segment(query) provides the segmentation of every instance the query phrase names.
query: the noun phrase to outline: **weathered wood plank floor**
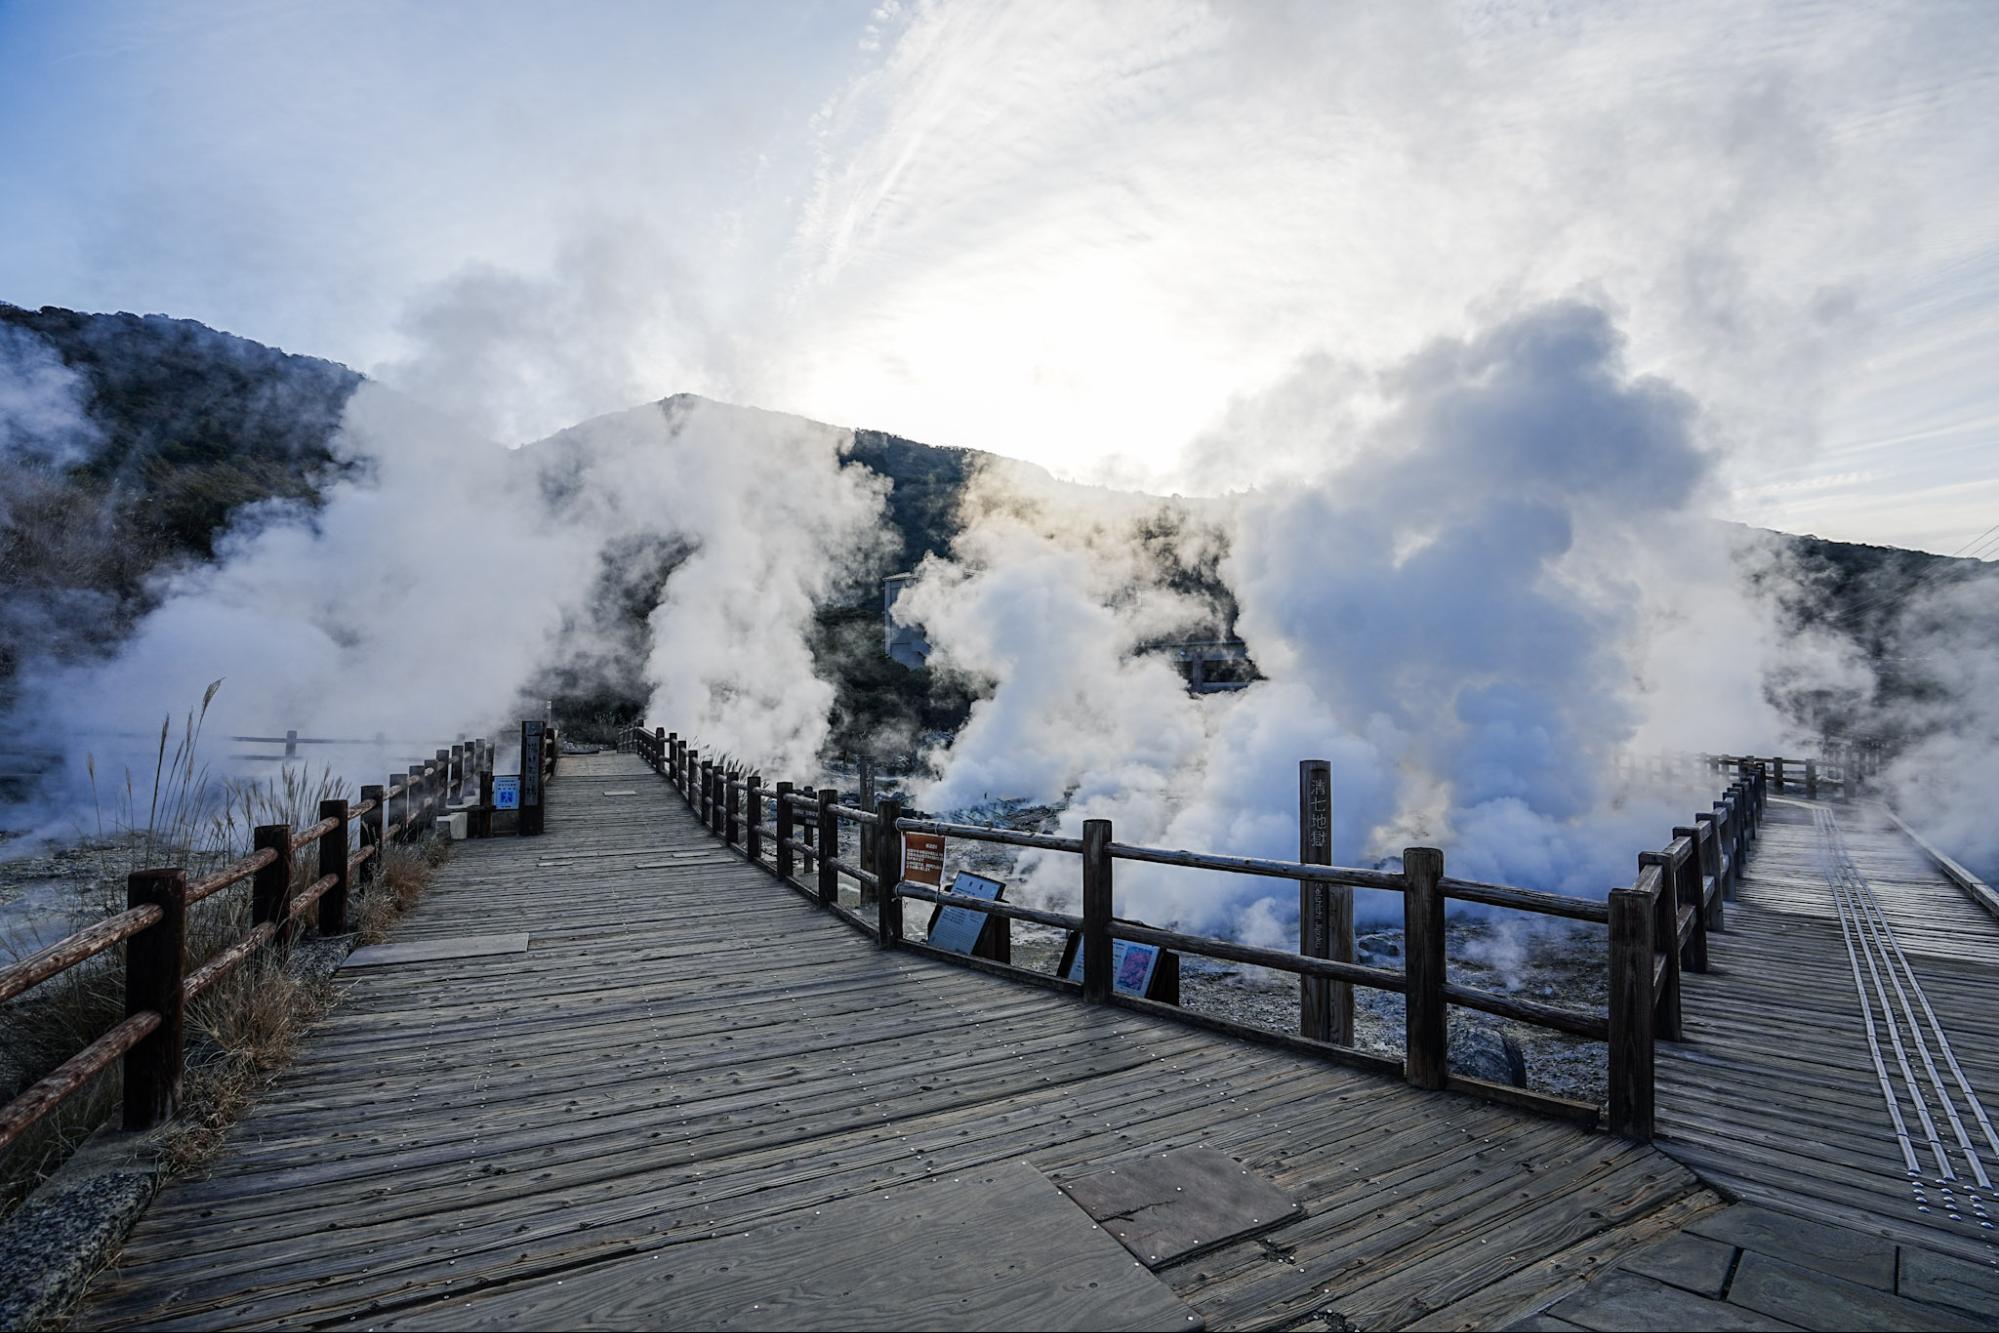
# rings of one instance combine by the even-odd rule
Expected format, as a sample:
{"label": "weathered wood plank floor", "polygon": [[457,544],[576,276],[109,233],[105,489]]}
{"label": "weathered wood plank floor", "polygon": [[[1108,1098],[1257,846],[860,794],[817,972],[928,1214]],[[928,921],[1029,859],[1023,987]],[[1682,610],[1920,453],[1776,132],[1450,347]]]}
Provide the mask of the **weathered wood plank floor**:
{"label": "weathered wood plank floor", "polygon": [[[569,760],[551,789],[546,837],[464,843],[396,938],[398,943],[526,931],[528,951],[415,961],[343,972],[344,999],[304,1042],[300,1057],[230,1136],[210,1178],[168,1186],[79,1312],[83,1326],[171,1328],[455,1326],[679,1326],[672,1272],[703,1274],[698,1321],[752,1326],[776,1276],[726,1258],[747,1240],[780,1244],[816,1213],[873,1196],[918,1214],[925,1189],[1023,1161],[1057,1180],[1181,1146],[1209,1145],[1236,1157],[1305,1207],[1278,1230],[1191,1258],[1159,1274],[1212,1327],[1465,1327],[1502,1326],[1718,1204],[1684,1167],[1657,1151],[1484,1103],[1409,1090],[1398,1082],[898,953],[883,953],[717,843],[635,758]],[[977,1322],[965,1309],[883,1309],[875,1323]],[[857,1264],[888,1263],[856,1237]]]}
{"label": "weathered wood plank floor", "polygon": [[[1710,938],[1710,973],[1684,975],[1685,1043],[1659,1048],[1660,1146],[1732,1195],[1777,1209],[1989,1264],[1999,1258],[1985,1209],[1999,1222],[1999,1201],[1979,1186],[1957,1133],[1959,1124],[1986,1172],[1999,1171],[1999,1160],[1905,975],[1891,968],[1892,952],[1849,951],[1846,932],[1826,872],[1829,851],[1842,844],[1850,865],[1870,886],[1970,1086],[1999,1112],[1999,925],[1930,864],[1909,841],[1868,808],[1827,807],[1839,830],[1830,838],[1807,803],[1774,799],[1737,898],[1727,906],[1728,931]],[[1876,1047],[1923,1174],[1912,1182],[1870,1047],[1866,988]],[[1927,1112],[1957,1179],[1944,1179],[1921,1120]],[[1919,1111],[1896,1051],[1898,1041],[1924,1106]]]}

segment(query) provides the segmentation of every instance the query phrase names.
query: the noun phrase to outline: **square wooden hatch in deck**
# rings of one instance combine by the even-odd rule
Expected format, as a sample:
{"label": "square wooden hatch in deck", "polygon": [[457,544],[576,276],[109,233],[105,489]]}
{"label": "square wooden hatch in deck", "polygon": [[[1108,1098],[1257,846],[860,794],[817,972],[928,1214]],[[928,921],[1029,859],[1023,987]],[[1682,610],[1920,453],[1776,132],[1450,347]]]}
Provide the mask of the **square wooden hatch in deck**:
{"label": "square wooden hatch in deck", "polygon": [[1269,1182],[1218,1150],[1198,1146],[1123,1161],[1117,1166],[1059,1182],[1059,1187],[1085,1212],[1149,1268],[1157,1269],[1222,1245],[1275,1228],[1303,1215],[1300,1207]]}

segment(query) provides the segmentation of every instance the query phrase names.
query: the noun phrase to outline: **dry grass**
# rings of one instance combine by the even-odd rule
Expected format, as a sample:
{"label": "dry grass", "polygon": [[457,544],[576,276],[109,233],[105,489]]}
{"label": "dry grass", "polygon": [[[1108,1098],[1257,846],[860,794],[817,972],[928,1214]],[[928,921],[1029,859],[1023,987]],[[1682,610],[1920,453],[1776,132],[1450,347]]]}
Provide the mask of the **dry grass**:
{"label": "dry grass", "polygon": [[191,1021],[201,1041],[191,1049],[178,1112],[161,1136],[161,1163],[170,1174],[197,1173],[211,1162],[227,1131],[277,1070],[290,1063],[303,1031],[326,1011],[336,996],[330,978],[290,973],[274,959],[258,959],[232,978],[234,994],[204,996]]}
{"label": "dry grass", "polygon": [[[125,907],[125,877],[134,870],[162,865],[184,866],[195,878],[247,853],[252,828],[281,822],[297,828],[315,821],[320,801],[346,795],[345,784],[330,774],[288,766],[257,783],[213,779],[197,758],[203,719],[217,689],[213,685],[179,728],[163,725],[150,787],[126,771],[109,804],[99,799],[94,874],[76,883],[78,926]],[[189,1013],[188,1066],[179,1116],[165,1135],[166,1164],[173,1170],[197,1170],[257,1089],[290,1058],[300,1032],[330,1004],[334,987],[299,964],[288,967],[267,948],[204,994]],[[0,1009],[0,1103],[83,1049],[124,1016],[124,973],[121,948],[61,974]],[[32,1129],[0,1162],[0,1214],[18,1202],[118,1107],[118,1080],[115,1067]],[[360,941],[375,943],[417,898],[450,848],[447,840],[386,847],[374,881],[353,900]],[[247,880],[200,903],[190,912],[187,965],[190,971],[241,939],[250,927],[251,885]],[[316,851],[305,847],[293,859],[294,892],[316,877]]]}
{"label": "dry grass", "polygon": [[361,899],[356,917],[359,942],[364,945],[378,943],[385,938],[392,924],[418,901],[437,869],[449,856],[452,843],[442,838],[434,838],[426,842],[415,844],[390,844],[383,849],[375,881]]}

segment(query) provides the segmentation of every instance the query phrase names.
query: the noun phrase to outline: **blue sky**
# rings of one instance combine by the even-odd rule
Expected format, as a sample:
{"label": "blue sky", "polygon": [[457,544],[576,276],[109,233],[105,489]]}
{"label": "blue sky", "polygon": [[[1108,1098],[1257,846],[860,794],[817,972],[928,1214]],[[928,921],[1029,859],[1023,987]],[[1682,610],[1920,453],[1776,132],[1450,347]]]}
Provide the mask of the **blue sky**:
{"label": "blue sky", "polygon": [[0,4],[0,300],[177,314],[382,374],[515,440],[683,388],[1035,459],[1067,474],[1193,492],[1273,481],[1267,450],[1211,447],[1238,403],[1315,366],[1364,415],[1369,372],[1530,301],[1581,293],[1616,310],[1634,369],[1671,378],[1702,402],[1704,435],[1723,458],[1720,513],[1781,528],[1950,551],[1999,518],[1999,78],[1999,4],[1213,5],[1130,4],[463,5],[423,3]]}

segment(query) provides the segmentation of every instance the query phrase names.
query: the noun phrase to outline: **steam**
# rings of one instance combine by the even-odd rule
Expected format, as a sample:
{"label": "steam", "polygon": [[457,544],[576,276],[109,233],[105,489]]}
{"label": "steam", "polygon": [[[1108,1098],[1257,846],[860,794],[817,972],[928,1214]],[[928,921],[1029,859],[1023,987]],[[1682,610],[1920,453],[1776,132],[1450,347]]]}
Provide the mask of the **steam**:
{"label": "steam", "polygon": [[[841,459],[848,434],[804,421],[683,398],[595,420],[531,447],[511,450],[372,380],[349,399],[319,506],[271,500],[240,509],[211,563],[169,569],[153,587],[154,605],[112,655],[74,662],[42,657],[25,661],[12,725],[70,759],[67,783],[43,813],[58,820],[87,799],[84,750],[93,751],[99,772],[149,768],[162,716],[180,716],[215,678],[225,681],[206,722],[209,735],[301,733],[376,742],[333,755],[346,771],[376,774],[468,733],[505,736],[511,723],[542,708],[525,691],[549,667],[590,660],[611,613],[588,614],[607,597],[653,599],[655,716],[687,720],[708,744],[752,761],[811,765],[827,732],[832,689],[815,678],[805,638],[817,603],[879,549],[882,482]],[[662,588],[619,560],[648,542],[674,552]]]}
{"label": "steam", "polygon": [[1991,648],[1999,638],[1999,573],[1988,567],[1934,578],[1895,616],[1887,665],[1903,678],[1903,690],[1894,704],[1873,711],[1866,728],[1902,742],[1882,776],[1896,806],[1917,830],[1989,881],[1999,877],[1999,821],[1992,813],[1993,792],[1999,789],[1999,667]]}
{"label": "steam", "polygon": [[101,433],[83,410],[84,390],[80,377],[68,367],[48,341],[28,330],[0,322],[0,463],[10,470],[21,468],[60,469],[86,462],[101,443]]}
{"label": "steam", "polygon": [[[1575,300],[1538,305],[1363,377],[1342,367],[1334,386],[1287,382],[1230,410],[1247,435],[1313,443],[1322,462],[1308,480],[1232,498],[1220,574],[1239,609],[1236,625],[1266,679],[1233,696],[1191,696],[1170,666],[1141,645],[1199,622],[1198,609],[1159,590],[1157,575],[1106,559],[1088,536],[1027,536],[1007,522],[977,521],[948,561],[928,565],[902,605],[927,631],[940,663],[996,682],[962,734],[935,755],[919,801],[945,808],[988,794],[1067,802],[1063,826],[1110,817],[1122,839],[1272,856],[1295,856],[1295,761],[1307,756],[1333,760],[1336,858],[1348,864],[1396,855],[1406,839],[1445,845],[1453,873],[1592,895],[1628,879],[1632,855],[1688,816],[1640,793],[1604,794],[1614,756],[1641,737],[1691,748],[1777,735],[1783,722],[1760,701],[1756,617],[1734,584],[1721,531],[1702,516],[1715,464],[1695,402],[1666,381],[1630,373],[1612,317],[1596,304]],[[1169,872],[1135,873],[1121,888],[1137,913],[1256,937],[1277,935],[1295,908],[1265,889]],[[1065,871],[1035,862],[1029,880],[1047,896],[1070,893]],[[1718,693],[1703,710],[1687,708],[1686,674]],[[1328,361],[1301,362],[1298,379],[1318,380]],[[1335,388],[1351,395],[1340,411],[1318,412]],[[1681,670],[1712,657],[1727,661],[1727,671]]]}

